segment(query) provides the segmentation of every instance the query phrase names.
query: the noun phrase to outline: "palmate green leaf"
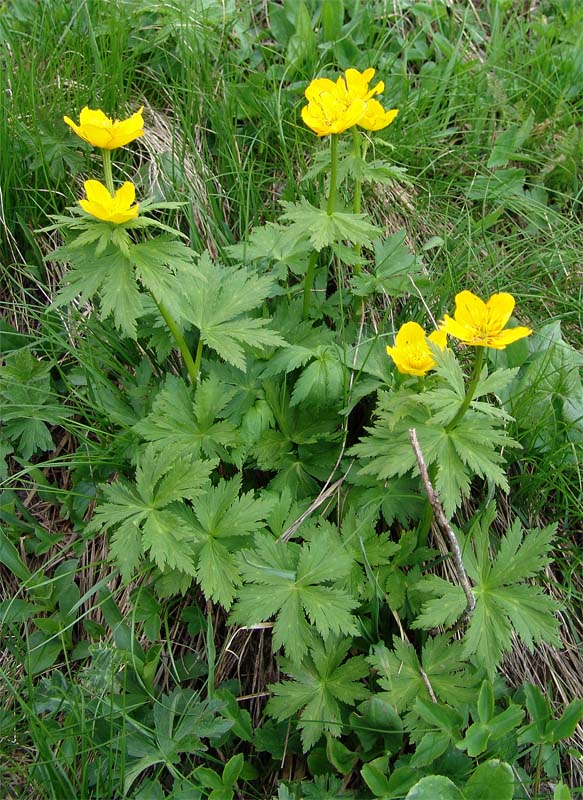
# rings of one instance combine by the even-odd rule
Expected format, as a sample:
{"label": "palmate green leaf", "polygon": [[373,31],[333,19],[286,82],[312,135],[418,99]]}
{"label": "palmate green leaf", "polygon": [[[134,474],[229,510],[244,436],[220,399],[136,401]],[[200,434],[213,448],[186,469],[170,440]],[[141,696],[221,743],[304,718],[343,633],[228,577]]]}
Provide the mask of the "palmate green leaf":
{"label": "palmate green leaf", "polygon": [[273,294],[275,286],[272,276],[258,274],[241,267],[228,267],[211,261],[208,253],[203,253],[194,272],[180,274],[180,296],[177,300],[183,320],[197,327],[204,343],[214,350],[226,361],[241,369],[245,368],[244,348],[258,348],[284,346],[285,342],[277,332],[265,328],[271,321],[265,318],[248,316],[249,313],[259,308],[265,299]]}
{"label": "palmate green leaf", "polygon": [[174,308],[173,297],[179,286],[171,279],[175,273],[195,272],[194,258],[196,254],[189,247],[172,236],[163,235],[155,238],[134,244],[129,248],[128,256],[142,285],[153,294],[157,301],[165,303],[169,308]]}
{"label": "palmate green leaf", "polygon": [[88,245],[74,250],[70,249],[58,251],[55,255],[63,254],[71,264],[71,268],[65,275],[67,286],[60,290],[53,304],[57,307],[68,303],[77,298],[84,304],[97,295],[99,296],[101,318],[105,319],[111,314],[117,328],[130,338],[135,339],[137,318],[143,313],[142,301],[131,261],[116,247],[109,244],[101,254],[96,254],[94,246]]}
{"label": "palmate green leaf", "polygon": [[233,623],[249,626],[276,617],[273,632],[274,649],[283,647],[288,658],[298,663],[305,655],[313,637],[311,625],[326,638],[330,634],[352,634],[357,632],[352,612],[357,603],[341,585],[347,582],[353,561],[331,525],[319,531],[310,542],[299,545],[294,543],[274,542],[270,537],[256,535],[254,549],[245,551],[242,556],[241,572],[246,584],[240,589],[231,617]]}
{"label": "palmate green leaf", "polygon": [[195,575],[194,556],[195,534],[177,512],[183,499],[193,500],[203,494],[216,461],[193,461],[189,459],[176,459],[171,452],[157,454],[151,444],[139,459],[134,484],[120,479],[109,485],[101,486],[106,501],[98,504],[93,518],[87,528],[88,532],[115,530],[110,557],[118,562],[124,579],[128,579],[136,568],[143,554],[149,551],[159,569],[178,569],[190,575]]}
{"label": "palmate green leaf", "polygon": [[296,382],[292,393],[290,405],[293,406],[308,402],[319,406],[332,404],[340,399],[343,393],[345,372],[343,364],[342,353],[338,346],[318,347],[315,353],[315,359],[307,366],[303,370]]}
{"label": "palmate green leaf", "polygon": [[453,351],[449,347],[442,350],[438,347],[431,344],[430,346],[436,365],[435,373],[442,378],[443,378],[448,387],[456,394],[460,401],[464,399],[466,390],[465,386],[464,377],[461,367]]}
{"label": "palmate green leaf", "polygon": [[148,553],[160,570],[169,569],[178,569],[186,574],[194,576],[195,572],[192,550],[193,537],[192,532],[182,521],[180,517],[170,511],[160,510],[151,510],[144,523],[142,530],[142,545],[144,552]]}
{"label": "palmate green leaf", "polygon": [[54,445],[48,425],[59,425],[74,412],[62,404],[52,388],[50,374],[52,365],[38,360],[29,350],[18,350],[5,356],[5,363],[0,369],[0,419],[4,438],[15,444],[22,458],[28,459],[37,451],[53,449]]}
{"label": "palmate green leaf", "polygon": [[463,663],[462,655],[463,647],[461,642],[453,641],[446,635],[439,635],[428,639],[423,647],[420,660],[412,644],[404,642],[397,637],[393,637],[393,650],[389,650],[384,644],[377,645],[368,660],[372,667],[379,672],[379,682],[383,689],[388,692],[388,699],[400,713],[413,708],[418,697],[428,702],[432,701],[422,671],[423,670],[438,699],[456,708],[465,703],[469,702],[477,696],[476,686],[479,679],[475,671]]}
{"label": "palmate green leaf", "polygon": [[486,365],[482,370],[478,384],[474,393],[474,398],[481,397],[490,394],[500,394],[506,389],[515,378],[519,371],[518,367],[510,369],[498,369],[489,374]]}
{"label": "palmate green leaf", "polygon": [[295,274],[300,275],[305,274],[312,247],[307,240],[299,240],[291,249],[286,243],[286,228],[278,224],[269,222],[262,226],[254,227],[247,242],[237,244],[226,248],[227,253],[234,259],[243,263],[262,262],[273,266],[274,276],[283,281],[287,280],[289,270]]}
{"label": "palmate green leaf", "polygon": [[225,386],[214,374],[200,382],[195,391],[179,378],[169,375],[163,387],[155,398],[150,414],[138,423],[134,428],[144,439],[152,444],[157,453],[170,452],[182,458],[206,456],[219,458],[223,461],[232,461],[229,451],[240,443],[240,438],[234,424],[222,418],[225,407],[233,395],[233,388]]}
{"label": "palmate green leaf", "polygon": [[412,628],[420,628],[429,629],[441,626],[450,627],[459,619],[466,607],[467,601],[464,591],[460,585],[455,585],[435,575],[431,575],[419,580],[415,585],[415,589],[422,594],[426,592],[438,597],[423,604],[423,611],[412,624]]}
{"label": "palmate green leaf", "polygon": [[290,718],[303,708],[298,724],[300,729],[304,753],[312,748],[324,732],[339,737],[342,727],[342,706],[353,706],[356,701],[366,699],[370,694],[361,681],[368,673],[368,667],[363,656],[356,656],[344,661],[352,641],[333,635],[323,640],[318,636],[314,637],[309,653],[300,664],[285,659],[281,659],[281,667],[293,680],[270,685],[272,696],[266,705],[266,713],[280,721]]}
{"label": "palmate green leaf", "polygon": [[283,221],[290,223],[285,240],[286,246],[295,246],[304,239],[308,238],[315,250],[320,251],[325,247],[340,242],[346,241],[365,247],[370,247],[374,237],[378,236],[379,229],[366,220],[366,215],[343,212],[335,212],[329,215],[325,209],[316,208],[304,198],[297,202],[281,202],[285,210],[281,217]]}
{"label": "palmate green leaf", "polygon": [[264,367],[264,376],[272,377],[283,372],[287,373],[304,366],[324,349],[334,347],[335,337],[334,332],[326,328],[314,327],[311,321],[302,321],[300,308],[284,306],[274,314],[274,323],[285,339],[288,346],[275,353]]}
{"label": "palmate green leaf", "polygon": [[269,498],[254,498],[252,491],[240,495],[241,474],[228,481],[221,480],[216,486],[209,486],[203,497],[198,499],[193,509],[190,529],[197,541],[197,578],[207,598],[214,599],[226,609],[230,607],[237,588],[241,583],[238,552],[250,544],[251,534],[263,529],[272,504]]}
{"label": "palmate green leaf", "polygon": [[463,375],[452,353],[442,359],[440,368],[449,385],[417,394],[405,387],[395,392],[380,392],[375,426],[366,429],[369,435],[348,451],[364,460],[358,474],[372,475],[382,481],[398,476],[418,473],[417,462],[409,439],[409,428],[415,428],[427,467],[433,466],[436,475],[435,484],[446,515],[451,518],[463,499],[469,496],[471,480],[476,475],[507,491],[509,486],[502,466],[504,450],[519,446],[500,426],[501,420],[474,407],[469,409],[461,420],[451,430],[449,426],[463,398]]}
{"label": "palmate green leaf", "polygon": [[353,293],[359,296],[367,296],[384,292],[391,296],[399,295],[412,290],[413,286],[411,279],[418,283],[418,277],[423,267],[423,261],[411,253],[405,243],[406,232],[401,230],[383,240],[378,239],[374,242],[375,258],[375,264],[372,273],[361,272],[353,277],[351,283]]}
{"label": "palmate green leaf", "polygon": [[490,581],[498,585],[503,585],[533,577],[552,562],[550,553],[557,529],[557,522],[540,529],[529,530],[527,535],[523,537],[523,533],[519,518],[515,519],[511,526],[501,540],[497,557],[490,571]]}
{"label": "palmate green leaf", "polygon": [[[476,605],[463,641],[463,658],[472,659],[490,674],[494,674],[505,652],[511,649],[513,636],[518,636],[531,651],[543,641],[559,646],[557,611],[561,607],[555,600],[545,595],[540,587],[523,582],[539,573],[549,561],[549,554],[555,528],[551,526],[539,531],[529,532],[524,535],[517,520],[502,538],[495,558],[490,553],[490,526],[496,511],[492,505],[476,522],[462,547],[463,560],[472,582]],[[431,599],[422,606],[422,613],[412,627],[433,627],[437,624],[451,624],[455,610],[462,608],[462,590],[436,577],[421,580],[421,590],[431,595]]]}
{"label": "palmate green leaf", "polygon": [[364,512],[374,513],[376,517],[380,512],[388,526],[396,519],[406,529],[410,520],[418,520],[423,514],[425,506],[425,501],[420,492],[418,480],[412,477],[405,477],[393,478],[388,481],[381,482],[366,476],[351,472],[346,480],[351,486],[348,502]]}

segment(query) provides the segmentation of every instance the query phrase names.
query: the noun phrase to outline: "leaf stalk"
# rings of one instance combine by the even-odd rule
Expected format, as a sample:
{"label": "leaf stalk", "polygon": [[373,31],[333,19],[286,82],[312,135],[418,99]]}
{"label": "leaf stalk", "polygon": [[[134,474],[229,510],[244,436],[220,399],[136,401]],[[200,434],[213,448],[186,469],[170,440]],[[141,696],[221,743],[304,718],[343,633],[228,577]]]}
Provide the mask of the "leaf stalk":
{"label": "leaf stalk", "polygon": [[157,306],[180,351],[188,372],[191,383],[195,385],[198,379],[202,350],[202,339],[199,339],[199,344],[196,356],[196,362],[193,360],[191,352],[181,331],[174,319],[164,304],[152,296]]}

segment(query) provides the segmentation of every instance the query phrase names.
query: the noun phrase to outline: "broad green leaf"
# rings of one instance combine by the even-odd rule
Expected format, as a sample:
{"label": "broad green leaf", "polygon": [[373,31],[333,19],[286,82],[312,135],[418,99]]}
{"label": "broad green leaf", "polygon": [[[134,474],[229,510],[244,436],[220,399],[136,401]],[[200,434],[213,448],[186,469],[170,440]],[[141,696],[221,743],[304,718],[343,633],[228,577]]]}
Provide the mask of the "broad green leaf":
{"label": "broad green leaf", "polygon": [[389,782],[385,774],[374,764],[364,764],[360,771],[362,777],[373,794],[377,797],[385,797],[389,796]]}
{"label": "broad green leaf", "polygon": [[457,737],[459,729],[462,725],[462,717],[456,710],[449,706],[435,701],[429,702],[417,696],[415,703],[415,708],[421,719],[430,724],[439,730],[445,733],[451,738]]}
{"label": "broad green leaf", "polygon": [[244,765],[244,755],[239,753],[230,758],[223,768],[222,781],[225,787],[233,787],[240,775]]}
{"label": "broad green leaf", "polygon": [[512,800],[514,793],[514,776],[511,765],[495,759],[479,765],[471,775],[464,788],[465,800]]}
{"label": "broad green leaf", "polygon": [[432,775],[421,779],[407,794],[405,800],[465,800],[464,795],[460,789],[448,778],[443,776]]}
{"label": "broad green leaf", "polygon": [[548,727],[552,743],[558,743],[573,736],[577,726],[583,719],[583,700],[573,700],[567,707],[559,719],[551,721]]}
{"label": "broad green leaf", "polygon": [[383,751],[387,754],[396,753],[401,749],[403,742],[403,723],[395,708],[385,699],[377,694],[360,704],[357,711],[350,715],[350,724],[354,729],[361,743],[363,750],[377,748],[379,737],[382,737]]}
{"label": "broad green leaf", "polygon": [[484,680],[481,687],[477,706],[479,722],[486,723],[493,717],[494,711],[494,696],[492,684],[488,680]]}
{"label": "broad green leaf", "polygon": [[561,781],[560,783],[556,785],[553,796],[553,800],[572,800],[572,796],[569,787]]}
{"label": "broad green leaf", "polygon": [[326,754],[329,761],[342,775],[349,775],[352,771],[358,759],[358,755],[356,752],[349,750],[346,746],[336,739],[329,737],[326,744]]}
{"label": "broad green leaf", "polygon": [[411,766],[417,768],[429,766],[435,762],[445,751],[448,747],[451,741],[450,737],[440,731],[431,731],[423,735],[423,736],[417,745],[416,749],[409,762]]}
{"label": "broad green leaf", "polygon": [[342,397],[345,377],[345,369],[342,362],[341,353],[338,347],[318,347],[315,354],[315,358],[302,372],[296,381],[292,394],[290,406],[308,402],[316,406],[329,405],[335,403]]}
{"label": "broad green leaf", "polygon": [[476,721],[467,729],[464,739],[456,743],[456,747],[467,751],[469,756],[476,757],[486,750],[490,739],[497,741],[501,739],[520,724],[524,716],[524,709],[517,705],[511,703],[508,708],[492,717],[486,722]]}

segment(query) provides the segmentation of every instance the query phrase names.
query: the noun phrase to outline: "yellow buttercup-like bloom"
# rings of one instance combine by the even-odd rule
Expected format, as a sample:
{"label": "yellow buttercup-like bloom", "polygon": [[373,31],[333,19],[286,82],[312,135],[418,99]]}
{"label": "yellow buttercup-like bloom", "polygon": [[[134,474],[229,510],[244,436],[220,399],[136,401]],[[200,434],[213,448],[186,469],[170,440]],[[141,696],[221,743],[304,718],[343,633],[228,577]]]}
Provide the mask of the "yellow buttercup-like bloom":
{"label": "yellow buttercup-like bloom", "polygon": [[312,81],[305,91],[305,95],[308,101],[308,105],[303,107],[301,113],[304,123],[319,136],[341,133],[356,124],[359,119],[365,114],[366,104],[363,99],[350,99],[346,94],[345,90],[339,90],[338,85],[328,79],[320,78]]}
{"label": "yellow buttercup-like bloom", "polygon": [[487,347],[495,349],[505,349],[507,345],[531,334],[532,330],[523,326],[504,329],[513,312],[515,301],[511,294],[502,292],[492,295],[486,303],[470,291],[463,291],[456,295],[454,318],[445,315],[442,328],[450,335],[469,345]]}
{"label": "yellow buttercup-like bloom", "polygon": [[425,375],[429,371],[435,367],[435,361],[429,347],[428,340],[437,345],[443,350],[446,346],[447,335],[445,331],[441,329],[434,331],[428,336],[420,325],[415,322],[407,322],[402,325],[395,337],[395,345],[386,347],[387,354],[391,357],[400,373],[419,376]]}
{"label": "yellow buttercup-like bloom", "polygon": [[344,76],[338,78],[335,82],[326,78],[315,78],[304,91],[309,104],[301,109],[302,120],[319,136],[340,133],[355,125],[371,130],[379,130],[390,124],[399,113],[395,108],[387,112],[378,101],[373,99],[374,95],[380,94],[384,89],[384,82],[378,82],[371,90],[368,86],[376,71],[371,67],[362,72],[351,68],[346,70]]}
{"label": "yellow buttercup-like bloom", "polygon": [[109,150],[121,147],[140,137],[144,134],[143,127],[144,123],[142,115],[143,107],[127,119],[122,121],[113,120],[105,115],[102,110],[94,110],[84,107],[80,113],[80,125],[75,124],[69,117],[65,116],[64,120],[75,132],[80,138],[88,142],[93,146]]}
{"label": "yellow buttercup-like bloom", "polygon": [[370,131],[376,131],[384,128],[391,124],[399,113],[398,109],[385,110],[379,101],[373,100],[367,102],[366,114],[357,122],[358,126]]}
{"label": "yellow buttercup-like bloom", "polygon": [[95,180],[89,180],[84,183],[87,199],[80,199],[79,204],[87,213],[100,220],[117,224],[126,222],[138,216],[139,207],[137,203],[133,205],[135,198],[135,186],[130,182],[126,182],[116,191],[115,196],[111,195],[106,186]]}

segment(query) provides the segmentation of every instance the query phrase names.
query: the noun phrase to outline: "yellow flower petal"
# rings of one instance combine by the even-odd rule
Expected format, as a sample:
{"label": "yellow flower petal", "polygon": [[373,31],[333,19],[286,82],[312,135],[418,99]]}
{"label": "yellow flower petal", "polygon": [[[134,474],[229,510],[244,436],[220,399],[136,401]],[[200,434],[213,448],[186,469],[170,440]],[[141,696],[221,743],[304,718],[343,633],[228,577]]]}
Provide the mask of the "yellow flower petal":
{"label": "yellow flower petal", "polygon": [[403,324],[397,333],[395,339],[395,343],[397,347],[409,347],[418,345],[425,342],[425,332],[421,326],[417,323],[412,321]]}
{"label": "yellow flower petal", "polygon": [[64,116],[64,121],[72,128],[79,137],[96,147],[107,149],[114,149],[125,145],[143,135],[143,120],[142,115],[143,107],[137,112],[127,119],[122,121],[114,121],[106,116],[102,110],[94,110],[84,107],[80,113],[80,125],[75,124],[69,117]]}
{"label": "yellow flower petal", "polygon": [[429,334],[427,338],[432,342],[438,346],[442,351],[447,345],[447,332],[443,328],[439,328]]}
{"label": "yellow flower petal", "polygon": [[[435,367],[435,361],[428,345],[428,340],[422,327],[415,322],[407,322],[402,325],[395,337],[395,347],[386,346],[387,354],[391,357],[400,373],[418,376],[422,376]],[[445,346],[445,334],[435,330],[430,336],[440,347]]]}
{"label": "yellow flower petal", "polygon": [[85,106],[80,113],[80,127],[88,126],[105,128],[111,126],[112,122],[101,109],[93,110]]}
{"label": "yellow flower petal", "polygon": [[321,94],[325,92],[333,94],[335,93],[337,87],[335,83],[329,79],[325,78],[316,78],[311,81],[305,91],[305,96],[309,101],[311,100],[318,99]]}
{"label": "yellow flower petal", "polygon": [[83,183],[88,201],[106,206],[112,199],[107,187],[97,180],[88,180]]}
{"label": "yellow flower petal", "polygon": [[345,71],[345,82],[348,95],[352,98],[357,98],[367,100],[377,94],[381,94],[384,89],[384,83],[380,82],[370,91],[368,85],[374,76],[375,72],[374,68],[368,68],[362,73],[355,69],[350,68]]}
{"label": "yellow flower petal", "polygon": [[125,182],[121,188],[112,196],[104,185],[94,180],[85,181],[85,188],[87,199],[80,199],[79,204],[85,212],[102,221],[120,224],[137,217],[139,212],[139,204],[132,205],[135,198],[135,187],[129,182]]}
{"label": "yellow flower petal", "polygon": [[121,206],[125,206],[129,207],[134,202],[135,198],[135,186],[130,182],[125,181],[121,188],[116,192],[116,198],[118,202]]}
{"label": "yellow flower petal", "polygon": [[447,315],[445,315],[442,325],[442,329],[449,335],[459,339],[465,341],[467,337],[472,335],[473,328],[462,324]]}
{"label": "yellow flower petal", "polygon": [[457,294],[455,298],[455,310],[454,315],[455,319],[459,324],[467,326],[469,329],[476,330],[484,326],[487,318],[486,304],[480,298],[469,291],[465,290]]}
{"label": "yellow flower petal", "polygon": [[454,318],[445,315],[442,327],[447,333],[470,345],[503,349],[512,342],[531,334],[531,330],[525,327],[521,327],[503,330],[513,312],[515,302],[513,296],[508,293],[499,293],[492,295],[486,303],[470,291],[464,291],[456,295],[455,300],[456,304]]}
{"label": "yellow flower petal", "polygon": [[486,304],[487,318],[487,322],[489,330],[501,330],[507,323],[511,316],[515,306],[515,301],[513,296],[508,293],[498,293],[491,296]]}
{"label": "yellow flower petal", "polygon": [[505,349],[507,345],[532,334],[532,330],[523,326],[518,326],[513,328],[509,328],[502,331],[494,336],[489,337],[487,346],[494,349]]}

